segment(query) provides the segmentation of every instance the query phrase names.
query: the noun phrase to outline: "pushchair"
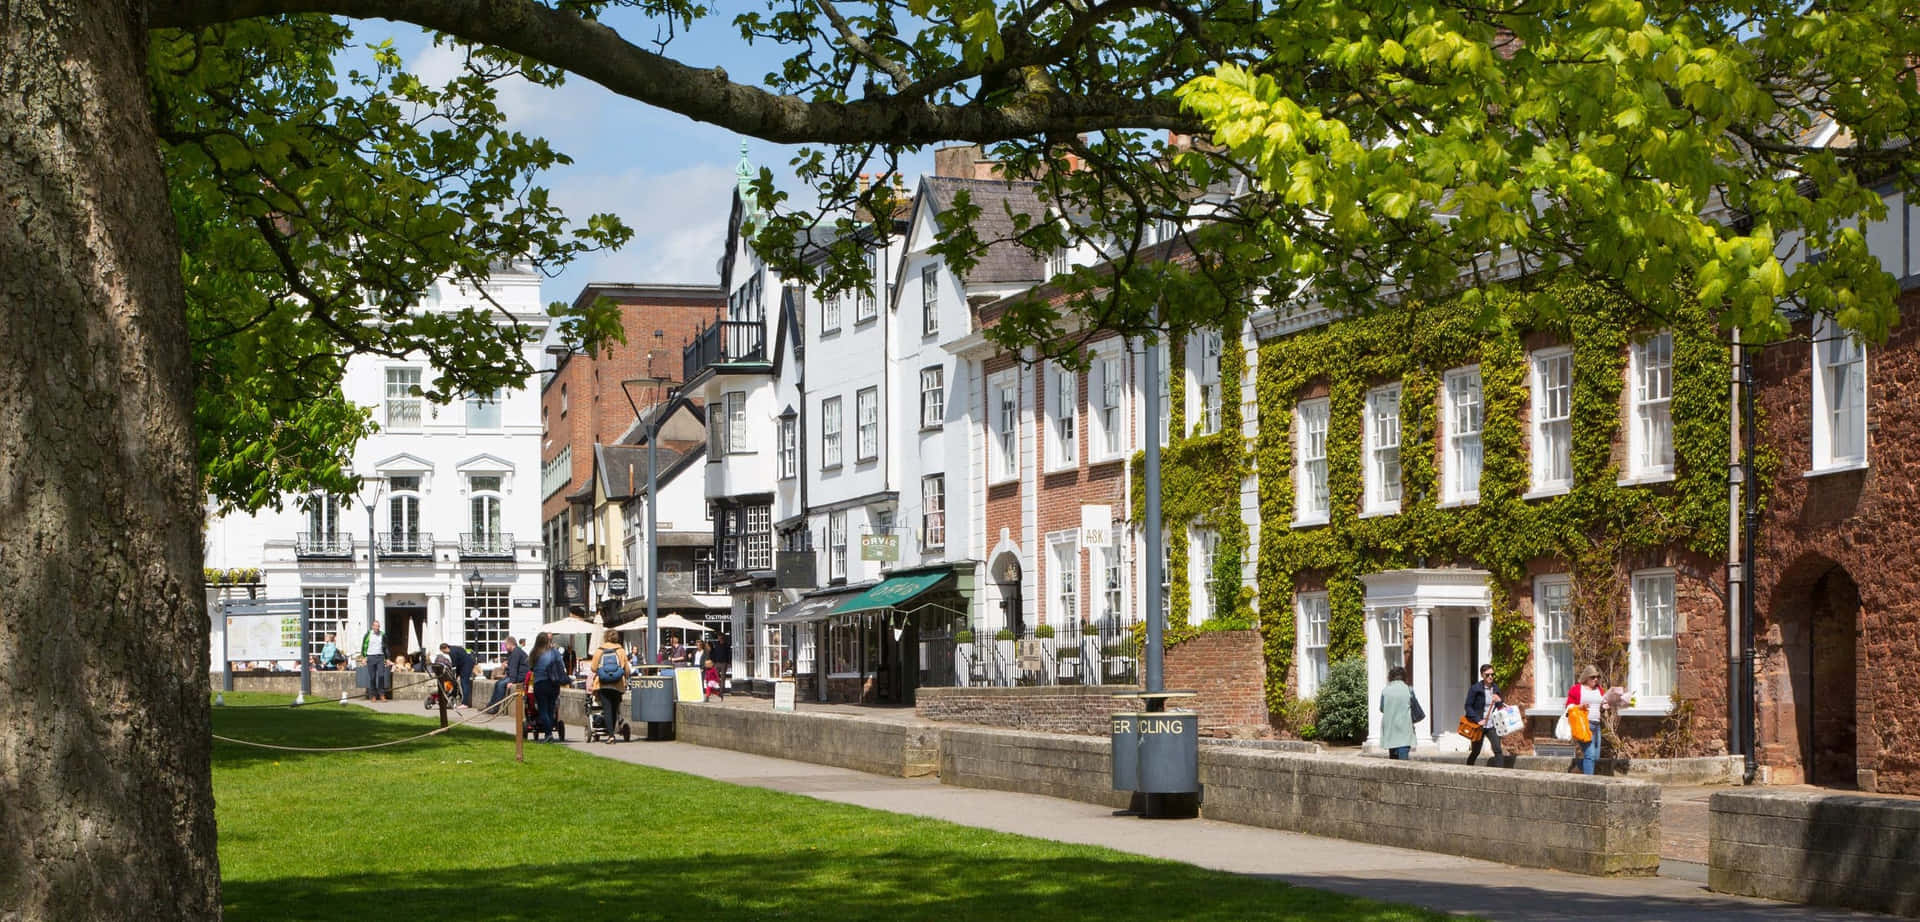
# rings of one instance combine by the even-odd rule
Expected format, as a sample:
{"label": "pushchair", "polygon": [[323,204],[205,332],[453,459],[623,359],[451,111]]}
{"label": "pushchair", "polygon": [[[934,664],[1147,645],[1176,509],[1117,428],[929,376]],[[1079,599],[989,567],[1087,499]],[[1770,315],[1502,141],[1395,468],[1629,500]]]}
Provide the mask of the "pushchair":
{"label": "pushchair", "polygon": [[[532,740],[541,732],[539,728],[539,710],[536,698],[529,693],[525,698],[525,711],[522,731],[523,739]],[[552,725],[556,738],[562,742],[566,742],[566,725],[556,715]]]}
{"label": "pushchair", "polygon": [[596,698],[589,707],[589,720],[587,742],[608,741],[617,733],[622,741],[631,741],[631,724],[617,715],[614,719],[618,729],[610,729],[606,726],[607,720],[605,709]]}
{"label": "pushchair", "polygon": [[446,663],[434,662],[430,667],[433,687],[424,700],[424,710],[434,710],[443,704],[450,709],[460,703],[460,689],[458,679],[453,668]]}

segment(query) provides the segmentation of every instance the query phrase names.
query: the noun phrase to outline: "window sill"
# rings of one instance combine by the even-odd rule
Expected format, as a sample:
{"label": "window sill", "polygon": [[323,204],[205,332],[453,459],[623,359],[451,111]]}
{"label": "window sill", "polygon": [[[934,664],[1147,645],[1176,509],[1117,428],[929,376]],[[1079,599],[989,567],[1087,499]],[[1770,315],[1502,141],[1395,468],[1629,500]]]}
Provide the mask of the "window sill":
{"label": "window sill", "polygon": [[1322,526],[1329,524],[1329,516],[1321,515],[1309,518],[1296,519],[1291,522],[1291,527],[1296,528],[1302,528]]}
{"label": "window sill", "polygon": [[1079,468],[1078,464],[1074,462],[1065,462],[1067,463],[1049,465],[1043,469],[1042,473],[1048,475],[1076,472]]}
{"label": "window sill", "polygon": [[876,462],[878,458],[877,454],[869,456],[856,458],[856,464],[870,464]]}
{"label": "window sill", "polygon": [[1653,698],[1643,702],[1639,705],[1634,707],[1621,707],[1617,713],[1622,717],[1666,717],[1672,713],[1673,707],[1670,699]]}
{"label": "window sill", "polygon": [[1565,714],[1566,708],[1564,702],[1550,704],[1538,704],[1525,710],[1525,716],[1529,718],[1536,717],[1552,717],[1557,718]]}
{"label": "window sill", "polygon": [[1398,506],[1392,507],[1385,507],[1366,509],[1359,513],[1358,518],[1362,519],[1366,519],[1397,515],[1400,511]]}
{"label": "window sill", "polygon": [[1809,479],[1827,475],[1863,471],[1870,469],[1870,463],[1862,459],[1862,461],[1830,466],[1818,467],[1805,471],[1802,476]]}
{"label": "window sill", "polygon": [[938,432],[944,429],[944,423],[927,424],[923,423],[920,427],[920,431],[924,433],[929,432]]}
{"label": "window sill", "polygon": [[1018,476],[1004,476],[997,479],[990,479],[987,484],[988,487],[995,487],[1019,483],[1020,479]]}
{"label": "window sill", "polygon": [[877,315],[875,316],[855,320],[854,326],[856,329],[875,323],[877,319]]}
{"label": "window sill", "polygon": [[837,326],[819,331],[818,338],[823,340],[832,337],[837,337],[841,331],[841,327]]}
{"label": "window sill", "polygon": [[1617,486],[1626,487],[1671,483],[1677,478],[1673,471],[1656,471],[1623,477],[1616,482]]}
{"label": "window sill", "polygon": [[1479,504],[1479,497],[1476,493],[1472,495],[1446,499],[1438,504],[1439,509],[1452,509],[1468,507]]}
{"label": "window sill", "polygon": [[1124,453],[1117,453],[1119,454],[1105,455],[1089,458],[1088,465],[1096,465],[1122,462],[1126,457]]}
{"label": "window sill", "polygon": [[1571,483],[1562,485],[1537,487],[1521,495],[1521,500],[1534,500],[1551,498],[1570,494],[1572,489]]}
{"label": "window sill", "polygon": [[835,463],[831,464],[823,464],[821,468],[822,472],[835,471],[839,470],[843,467],[843,463]]}

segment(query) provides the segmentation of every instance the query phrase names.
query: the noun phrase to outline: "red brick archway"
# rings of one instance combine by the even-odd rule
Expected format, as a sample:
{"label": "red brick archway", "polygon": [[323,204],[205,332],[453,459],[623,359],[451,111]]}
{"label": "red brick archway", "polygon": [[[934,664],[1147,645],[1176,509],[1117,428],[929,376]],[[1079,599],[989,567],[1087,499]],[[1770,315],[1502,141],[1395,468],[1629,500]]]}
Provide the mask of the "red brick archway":
{"label": "red brick archway", "polygon": [[1760,725],[1760,760],[1771,768],[1775,783],[1808,783],[1853,788],[1859,779],[1857,697],[1860,630],[1860,597],[1857,585],[1845,568],[1824,556],[1808,555],[1789,567],[1775,590],[1756,642]]}

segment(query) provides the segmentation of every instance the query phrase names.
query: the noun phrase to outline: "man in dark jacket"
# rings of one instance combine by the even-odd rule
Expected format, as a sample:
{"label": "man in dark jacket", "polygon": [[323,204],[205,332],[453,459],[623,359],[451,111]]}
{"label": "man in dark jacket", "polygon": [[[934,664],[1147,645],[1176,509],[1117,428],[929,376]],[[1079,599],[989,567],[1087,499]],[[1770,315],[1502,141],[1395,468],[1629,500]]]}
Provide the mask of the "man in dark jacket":
{"label": "man in dark jacket", "polygon": [[1480,669],[1481,680],[1469,688],[1464,705],[1464,713],[1467,720],[1483,728],[1479,738],[1473,740],[1467,760],[1468,765],[1474,765],[1484,743],[1491,743],[1490,764],[1499,765],[1504,757],[1501,741],[1498,732],[1493,725],[1493,711],[1501,705],[1503,699],[1494,680],[1494,670],[1490,664],[1483,664]]}
{"label": "man in dark jacket", "polygon": [[526,682],[530,666],[527,652],[519,645],[513,637],[509,636],[504,641],[504,662],[501,674],[495,684],[489,707],[497,704],[507,696],[513,685]]}
{"label": "man in dark jacket", "polygon": [[459,680],[461,695],[460,708],[470,707],[472,698],[472,682],[475,660],[463,646],[441,643],[440,650],[448,655],[450,664]]}

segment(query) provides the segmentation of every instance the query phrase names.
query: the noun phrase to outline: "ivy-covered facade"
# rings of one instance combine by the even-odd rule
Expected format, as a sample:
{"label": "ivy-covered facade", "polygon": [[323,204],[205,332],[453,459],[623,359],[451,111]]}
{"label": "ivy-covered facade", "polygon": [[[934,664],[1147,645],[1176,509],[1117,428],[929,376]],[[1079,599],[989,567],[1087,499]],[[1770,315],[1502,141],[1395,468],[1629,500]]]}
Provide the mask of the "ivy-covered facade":
{"label": "ivy-covered facade", "polygon": [[[1200,626],[1170,625],[1170,642],[1190,631],[1257,627],[1265,641],[1268,709],[1281,729],[1314,736],[1310,697],[1332,663],[1364,657],[1375,696],[1391,662],[1406,665],[1428,713],[1422,745],[1465,747],[1452,729],[1480,662],[1491,662],[1508,698],[1529,714],[1529,735],[1548,733],[1575,674],[1589,663],[1636,697],[1609,735],[1609,750],[1634,755],[1696,755],[1724,751],[1727,365],[1725,339],[1705,309],[1647,325],[1626,305],[1596,289],[1567,285],[1555,291],[1560,310],[1529,323],[1488,327],[1483,317],[1518,315],[1515,305],[1401,304],[1364,317],[1337,318],[1288,305],[1249,317],[1248,350],[1227,350],[1221,377],[1247,384],[1247,407],[1228,406],[1218,435],[1187,439],[1179,419],[1165,456],[1163,500],[1171,547],[1173,611],[1182,612],[1196,581],[1185,562],[1185,521],[1204,520],[1218,533],[1215,585],[1233,585],[1233,569],[1251,554],[1253,579],[1236,594],[1213,593],[1215,617]],[[1242,484],[1257,483],[1257,508],[1241,512]]]}

